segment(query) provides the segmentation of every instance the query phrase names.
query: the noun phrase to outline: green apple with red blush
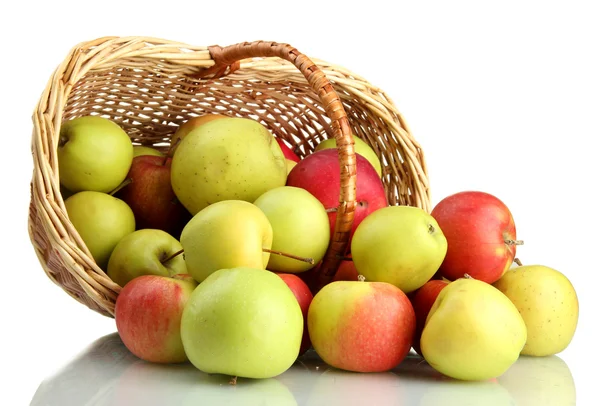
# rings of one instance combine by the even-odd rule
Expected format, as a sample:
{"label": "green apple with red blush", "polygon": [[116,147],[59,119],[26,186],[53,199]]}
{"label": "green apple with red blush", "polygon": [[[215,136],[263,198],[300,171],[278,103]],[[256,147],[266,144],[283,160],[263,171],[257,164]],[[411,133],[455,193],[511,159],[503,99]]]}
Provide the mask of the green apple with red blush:
{"label": "green apple with red blush", "polygon": [[171,277],[152,275],[142,275],[132,280],[123,287],[115,303],[115,319],[118,333],[124,344],[134,355],[148,362],[161,363],[182,363],[188,360],[183,346],[180,329],[183,312],[192,293],[198,285],[189,275],[184,274]]}
{"label": "green apple with red blush", "polygon": [[410,350],[416,323],[414,310],[406,294],[391,284],[382,282],[346,281],[337,281],[325,285],[314,297],[308,312],[308,330],[313,347],[322,360],[333,367],[353,372],[381,372],[391,370],[404,359]]}

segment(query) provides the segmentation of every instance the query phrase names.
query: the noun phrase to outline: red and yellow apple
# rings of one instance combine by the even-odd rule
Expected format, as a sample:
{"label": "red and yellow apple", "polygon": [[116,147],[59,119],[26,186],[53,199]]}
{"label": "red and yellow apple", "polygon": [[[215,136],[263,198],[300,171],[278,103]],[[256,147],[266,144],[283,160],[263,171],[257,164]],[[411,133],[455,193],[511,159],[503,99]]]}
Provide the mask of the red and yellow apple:
{"label": "red and yellow apple", "polygon": [[[299,162],[289,173],[286,185],[299,187],[307,190],[314,196],[321,201],[326,209],[336,209],[339,205],[340,183],[340,164],[337,149],[325,149],[311,154]],[[350,234],[350,240],[356,229],[367,215],[388,205],[385,189],[382,182],[374,168],[366,158],[356,154],[357,175],[356,182],[356,197],[357,203],[355,215]],[[331,235],[333,238],[337,212],[331,211],[329,215]]]}
{"label": "red and yellow apple", "polygon": [[400,363],[409,352],[415,329],[415,313],[407,296],[399,289],[391,284],[378,282],[339,281],[326,284],[314,297],[308,312],[308,330],[313,347],[322,360],[331,366],[345,370],[359,372],[383,372],[391,369]]}
{"label": "red and yellow apple", "polygon": [[510,268],[516,253],[516,245],[522,243],[516,239],[516,229],[513,217],[507,206],[498,198],[488,193],[477,191],[465,191],[448,196],[440,201],[434,208],[431,214],[437,221],[448,241],[448,250],[440,269],[441,275],[451,281],[461,278],[466,274],[473,278],[489,283],[496,282]]}
{"label": "red and yellow apple", "polygon": [[134,355],[148,362],[161,363],[179,363],[187,361],[181,337],[180,328],[183,311],[192,293],[198,284],[187,274],[170,277],[151,275],[143,275],[132,280],[123,287],[115,303],[115,319],[118,333],[124,344]]}

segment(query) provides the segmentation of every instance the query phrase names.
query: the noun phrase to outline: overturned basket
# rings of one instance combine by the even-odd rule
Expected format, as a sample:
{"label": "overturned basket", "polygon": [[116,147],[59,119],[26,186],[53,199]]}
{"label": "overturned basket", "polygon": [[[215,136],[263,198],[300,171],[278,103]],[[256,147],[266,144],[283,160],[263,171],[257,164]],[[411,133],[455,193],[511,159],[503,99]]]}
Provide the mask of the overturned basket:
{"label": "overturned basket", "polygon": [[380,157],[383,173],[382,178],[390,204],[411,205],[430,211],[430,199],[427,174],[421,148],[411,135],[401,115],[383,91],[346,69],[315,59],[311,60],[290,45],[263,41],[237,44],[229,47],[197,47],[161,39],[141,37],[107,37],[76,45],[61,65],[56,69],[40,99],[33,116],[34,126],[32,146],[34,164],[29,220],[29,233],[37,255],[48,277],[79,302],[104,315],[112,317],[120,288],[96,264],[87,248],[68,218],[60,191],[57,157],[60,123],[83,115],[96,114],[112,119],[125,129],[134,143],[165,149],[177,126],[194,116],[213,113],[257,119],[275,135],[289,142],[300,158],[310,154],[322,139],[335,137],[340,161],[341,189],[334,236],[321,268],[321,284],[331,280],[346,249],[355,207],[356,164],[352,133],[366,141]]}

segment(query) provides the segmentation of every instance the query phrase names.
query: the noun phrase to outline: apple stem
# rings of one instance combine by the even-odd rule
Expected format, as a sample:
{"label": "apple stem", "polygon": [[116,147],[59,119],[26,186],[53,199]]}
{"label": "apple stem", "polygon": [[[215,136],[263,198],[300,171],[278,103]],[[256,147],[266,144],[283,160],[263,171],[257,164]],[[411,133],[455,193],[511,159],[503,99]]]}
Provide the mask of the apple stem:
{"label": "apple stem", "polygon": [[165,264],[166,263],[172,259],[183,253],[185,251],[182,249],[169,256],[166,259],[162,260],[161,259],[161,264]]}
{"label": "apple stem", "polygon": [[312,264],[316,263],[315,262],[314,259],[310,258],[301,257],[290,254],[277,251],[274,251],[266,248],[262,248],[263,252],[267,252],[273,254],[291,258],[294,259]]}
{"label": "apple stem", "polygon": [[326,212],[329,213],[337,212],[338,208],[337,207],[334,207],[326,209]]}
{"label": "apple stem", "polygon": [[505,244],[509,245],[524,245],[524,241],[523,240],[519,240],[508,239],[504,240]]}
{"label": "apple stem", "polygon": [[514,262],[519,266],[523,266],[523,265],[519,258],[514,258]]}
{"label": "apple stem", "polygon": [[232,385],[236,385],[237,383],[237,376],[234,376],[230,379],[229,384]]}
{"label": "apple stem", "polygon": [[168,159],[170,158],[169,155],[165,155],[165,156],[162,162],[162,166],[165,166],[167,162]]}
{"label": "apple stem", "polygon": [[472,279],[474,278],[467,273],[465,273],[464,276],[464,278],[468,279]]}
{"label": "apple stem", "polygon": [[358,276],[358,281],[363,282],[367,281],[366,280],[366,277],[364,275],[360,274]]}
{"label": "apple stem", "polygon": [[133,180],[132,178],[128,178],[126,179],[112,191],[108,194],[112,196],[113,196],[122,189],[126,186],[133,182]]}

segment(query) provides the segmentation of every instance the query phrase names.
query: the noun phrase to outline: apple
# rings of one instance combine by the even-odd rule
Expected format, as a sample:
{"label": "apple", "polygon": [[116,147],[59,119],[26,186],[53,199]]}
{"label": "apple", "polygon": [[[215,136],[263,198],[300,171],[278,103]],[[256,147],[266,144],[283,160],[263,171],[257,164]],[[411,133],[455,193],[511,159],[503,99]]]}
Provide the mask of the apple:
{"label": "apple", "polygon": [[289,159],[286,159],[286,167],[287,173],[288,175],[295,166],[296,166],[297,162],[293,161]]}
{"label": "apple", "polygon": [[577,395],[576,387],[574,378],[567,363],[556,355],[541,357],[521,356],[518,361],[509,368],[507,372],[498,378],[498,383],[511,393],[516,405],[542,405],[551,406],[576,405]]}
{"label": "apple", "polygon": [[335,368],[357,372],[382,372],[392,369],[404,359],[410,350],[416,322],[413,308],[407,296],[398,288],[388,283],[380,282],[339,281],[327,284],[315,295],[310,305],[307,319],[310,338],[314,349],[324,362]]}
{"label": "apple", "polygon": [[448,251],[440,269],[441,275],[449,280],[455,280],[467,274],[471,277],[489,283],[497,281],[510,267],[513,262],[516,252],[516,245],[522,243],[516,239],[516,229],[512,214],[504,203],[496,197],[488,193],[477,191],[464,191],[445,197],[434,207],[431,214],[437,221],[448,241]]}
{"label": "apple", "polygon": [[359,275],[355,265],[352,260],[342,260],[334,277],[332,281],[359,281]]}
{"label": "apple", "polygon": [[283,279],[272,272],[261,269],[239,267],[228,269],[221,269],[208,276],[193,292],[183,312],[181,328],[182,341],[186,354],[193,365],[201,371],[211,374],[220,374],[257,379],[274,377],[286,371],[298,357],[303,331],[303,318],[301,309],[296,298]]}
{"label": "apple", "polygon": [[134,355],[148,362],[163,363],[179,363],[187,361],[181,338],[181,320],[185,307],[198,284],[188,275],[177,275],[171,278],[157,275],[142,275],[132,280],[123,287],[115,303],[115,319],[118,333],[124,344]]}
{"label": "apple", "polygon": [[420,344],[421,335],[428,315],[430,310],[442,289],[448,285],[449,281],[432,279],[424,284],[421,288],[417,289],[410,298],[416,317],[416,328],[412,346],[417,354],[422,355]]}
{"label": "apple", "polygon": [[388,282],[401,289],[405,293],[410,293],[424,285],[435,274],[443,260],[447,249],[447,241],[442,231],[434,218],[423,209],[410,206],[390,206],[377,210],[366,217],[358,227],[351,242],[352,258],[359,274],[363,275],[368,281]]}
{"label": "apple", "polygon": [[300,347],[299,356],[303,355],[311,346],[310,337],[308,331],[307,320],[308,310],[313,298],[313,295],[307,284],[297,275],[288,273],[276,273],[288,286],[294,294],[298,302],[302,312],[304,324],[304,327],[301,345]]}
{"label": "apple", "polygon": [[296,163],[300,161],[301,160],[299,156],[294,152],[292,150],[286,143],[285,141],[279,138],[276,138],[276,141],[280,147],[283,153],[285,158],[291,161]]}
{"label": "apple", "polygon": [[525,355],[538,356],[547,356],[557,354],[567,348],[573,338],[578,324],[579,312],[579,304],[576,292],[571,282],[564,274],[553,268],[542,265],[524,265],[509,270],[493,285],[506,295],[518,309],[527,327],[527,341],[521,353]]}
{"label": "apple", "polygon": [[261,209],[249,202],[238,200],[226,200],[211,205],[198,212],[187,224],[182,231],[180,241],[184,250],[184,256],[188,272],[200,283],[212,273],[220,269],[226,268],[247,267],[265,269],[269,261],[270,254],[267,250],[271,249],[273,238],[273,229],[268,219]]}
{"label": "apple", "polygon": [[155,148],[147,146],[139,145],[134,145],[133,148],[133,159],[137,156],[149,155],[156,156],[161,156],[161,157],[165,156],[163,153]]}
{"label": "apple", "polygon": [[134,278],[144,275],[171,276],[187,273],[185,262],[182,255],[175,255],[183,249],[178,240],[164,231],[155,229],[140,229],[124,237],[117,243],[110,256],[107,268],[107,275],[116,283],[122,287]]}
{"label": "apple", "polygon": [[449,377],[460,380],[485,380],[496,378],[506,372],[517,359],[526,342],[527,334],[526,325],[514,304],[500,291],[488,283],[473,278],[461,278],[450,283],[440,291],[428,315],[421,337],[420,346],[423,357],[436,370]]}
{"label": "apple", "polygon": [[[338,154],[336,149],[327,149],[310,154],[299,162],[289,173],[287,179],[287,185],[303,188],[319,199],[326,209],[335,209],[339,206],[340,186],[340,166]],[[356,229],[367,215],[388,205],[386,194],[383,184],[376,171],[366,158],[356,154],[357,177],[356,182],[356,206],[354,218],[349,237],[351,241]],[[330,236],[334,236],[336,217],[336,212],[332,210],[329,214],[330,226]]]}
{"label": "apple", "polygon": [[[369,144],[360,138],[353,134],[354,145],[355,153],[361,155],[369,161],[376,171],[379,177],[383,176],[382,175],[382,170],[381,163],[379,158],[375,152]],[[330,138],[320,142],[315,149],[315,152],[320,151],[326,149],[336,149],[337,146],[335,138]]]}
{"label": "apple", "polygon": [[182,230],[192,216],[177,199],[171,185],[171,167],[172,159],[168,157],[145,155],[134,158],[127,176],[132,181],[114,195],[125,201],[132,208],[136,221],[137,229],[159,229],[167,232],[176,238],[179,238]]}
{"label": "apple", "polygon": [[304,189],[290,186],[282,186],[268,191],[261,195],[254,203],[266,216],[272,227],[273,233],[272,250],[314,260],[312,263],[280,255],[271,255],[266,269],[277,272],[298,273],[310,269],[324,257],[330,242],[330,232],[328,215],[320,201]]}
{"label": "apple", "polygon": [[219,114],[206,114],[202,116],[193,117],[188,120],[177,128],[170,141],[170,146],[169,155],[172,157],[175,151],[178,147],[182,139],[186,137],[191,131],[208,122],[216,120],[222,118],[227,118],[227,116]]}
{"label": "apple", "polygon": [[133,159],[133,146],[127,133],[117,124],[109,119],[96,116],[84,116],[64,122],[60,129],[60,136],[58,146],[58,160],[60,183],[72,192],[87,191],[110,192],[120,185],[125,178]]}
{"label": "apple", "polygon": [[263,193],[273,188],[285,185],[287,174],[285,159],[281,150],[269,130],[258,122],[251,119],[239,118],[223,118],[203,124],[189,133],[180,143],[173,157],[171,176],[172,186],[177,197],[192,215],[211,204],[225,200],[244,200],[252,203]]}
{"label": "apple", "polygon": [[135,220],[133,212],[125,202],[108,194],[94,191],[83,191],[74,194],[65,200],[65,207],[70,221],[82,239],[97,264],[101,269],[106,270],[107,264],[113,249],[122,238],[135,231]]}

